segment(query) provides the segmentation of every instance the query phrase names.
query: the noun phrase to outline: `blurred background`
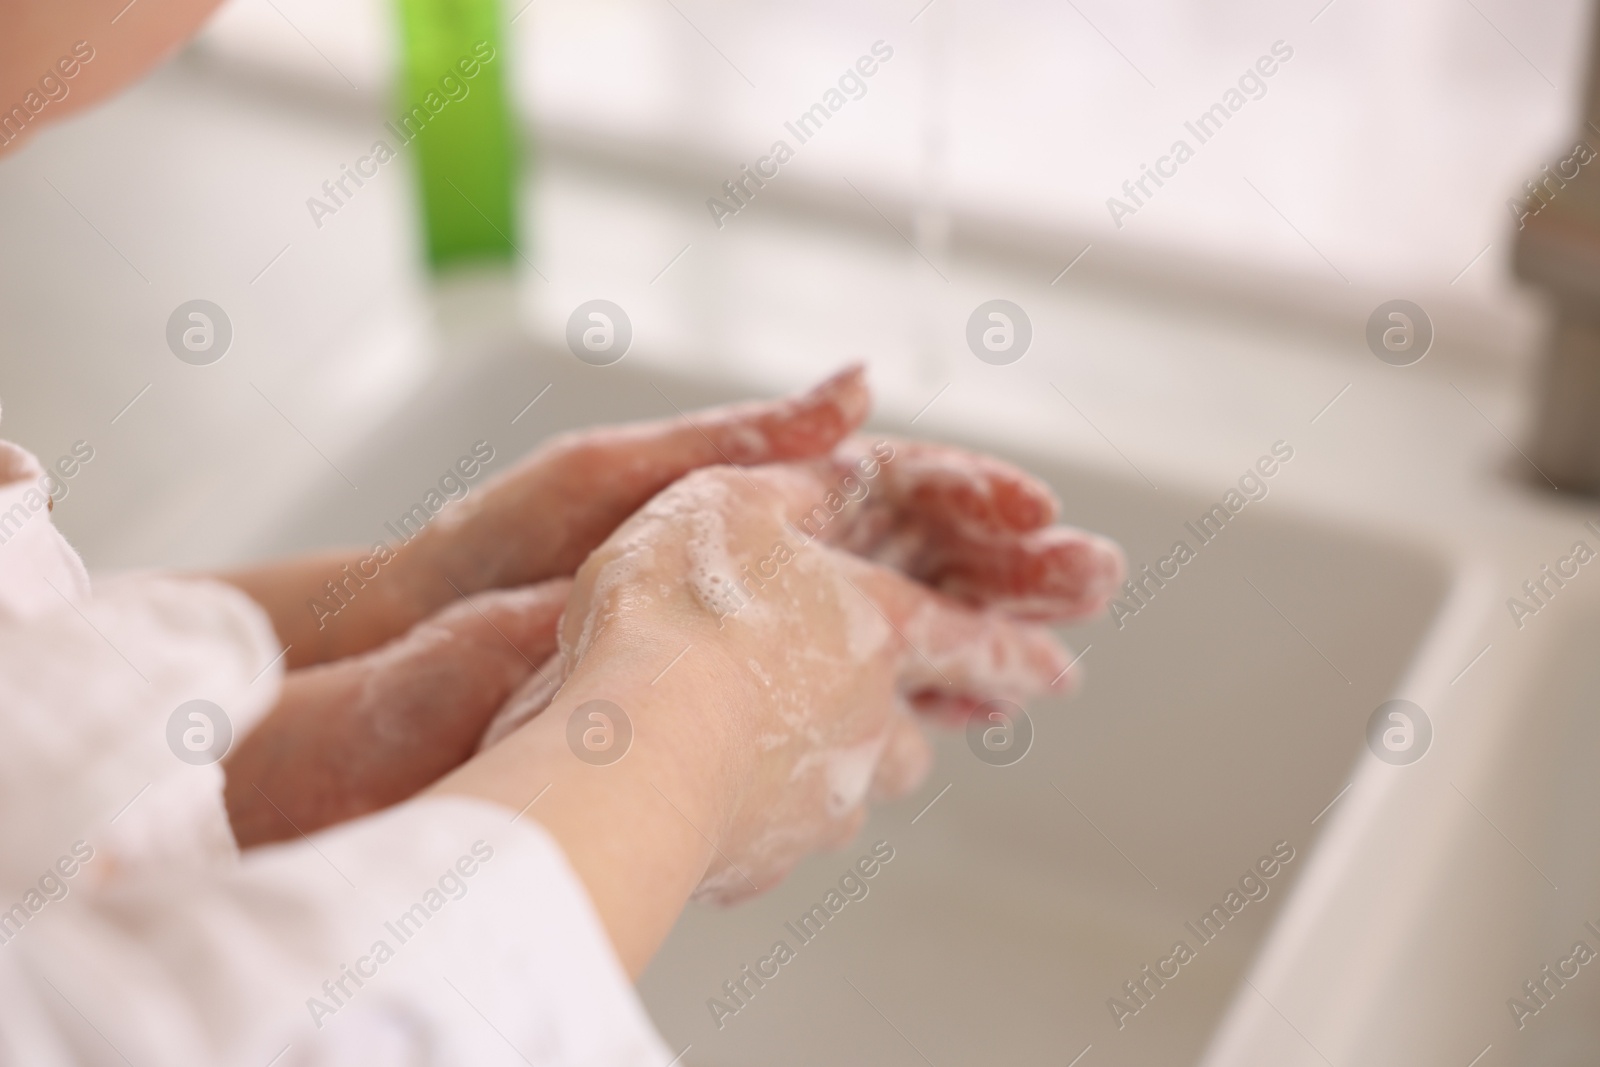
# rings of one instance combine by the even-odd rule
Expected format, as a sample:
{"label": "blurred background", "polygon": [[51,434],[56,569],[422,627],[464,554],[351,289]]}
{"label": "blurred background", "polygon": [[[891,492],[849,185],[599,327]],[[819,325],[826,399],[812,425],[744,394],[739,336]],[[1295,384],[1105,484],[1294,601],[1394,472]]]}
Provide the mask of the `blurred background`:
{"label": "blurred background", "polygon": [[[870,364],[881,428],[970,443],[1028,463],[1061,491],[1066,520],[1117,537],[1135,569],[1154,563],[1276,443],[1295,455],[1219,539],[1128,618],[1074,632],[1087,681],[1077,699],[1033,709],[1031,748],[998,766],[952,735],[923,794],[877,815],[857,847],[813,861],[770,897],[727,914],[693,909],[640,986],[667,1040],[693,1064],[1579,1064],[1600,1053],[1600,977],[1583,973],[1543,1004],[1523,988],[1600,920],[1592,730],[1600,583],[1583,572],[1528,620],[1507,610],[1526,580],[1594,534],[1592,499],[1552,492],[1530,446],[1553,305],[1513,274],[1525,184],[1600,138],[1584,121],[1590,9],[1574,0],[995,2],[722,3],[717,0],[504,0],[495,66],[506,76],[519,162],[499,261],[431,266],[414,148],[314,209],[410,104],[397,10],[376,0],[229,0],[198,41],[129,92],[0,159],[0,378],[5,434],[49,461],[85,441],[94,449],[55,514],[92,569],[213,566],[333,542],[369,543],[479,439],[506,462],[553,432],[798,388],[857,358]],[[708,1006],[876,840],[897,851],[871,889],[730,1020]],[[189,300],[212,301],[232,329],[225,354],[203,365],[173,357],[168,321]],[[1389,763],[1367,742],[1370,717],[1397,697],[1426,710],[1432,735],[1412,763]],[[1187,929],[1281,842],[1295,858],[1203,949]],[[569,320],[592,299],[616,304],[632,329],[623,357],[601,366],[568,344]],[[1369,319],[1396,298],[1424,309],[1432,344],[1403,367],[1368,344]],[[995,298],[1022,309],[1032,340],[1008,360],[986,359],[968,340],[969,319]],[[721,224],[707,204],[781,139],[794,157]],[[877,71],[803,144],[789,128],[866,55]],[[1188,129],[1267,55],[1276,70],[1204,144]],[[1143,1001],[1125,988],[1183,938],[1198,957]],[[1162,185],[1125,192],[1181,138],[1196,150]]]}

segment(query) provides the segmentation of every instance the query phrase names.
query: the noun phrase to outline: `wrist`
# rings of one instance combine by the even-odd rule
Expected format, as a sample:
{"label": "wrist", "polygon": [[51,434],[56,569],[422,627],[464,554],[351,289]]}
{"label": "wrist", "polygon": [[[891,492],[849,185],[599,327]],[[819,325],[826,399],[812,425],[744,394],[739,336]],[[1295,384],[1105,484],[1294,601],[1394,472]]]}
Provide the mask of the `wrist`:
{"label": "wrist", "polygon": [[[742,783],[740,753],[745,747],[725,666],[690,638],[642,639],[613,631],[598,637],[549,708],[523,727],[436,784],[429,792],[489,799],[540,824],[556,840],[587,889],[624,965],[637,976],[664,938],[717,853]],[[590,718],[589,701],[610,701],[611,743],[625,745],[621,752],[584,750],[582,731],[605,724]]]}
{"label": "wrist", "polygon": [[626,717],[631,734],[627,751],[612,765],[649,780],[694,819],[696,828],[717,846],[744,784],[750,739],[741,714],[750,677],[727,660],[714,636],[668,627],[642,632],[609,627],[596,636],[566,680],[550,711],[572,743],[581,745],[584,737],[566,721],[576,714],[581,722],[591,721],[578,711],[591,701],[606,701]]}

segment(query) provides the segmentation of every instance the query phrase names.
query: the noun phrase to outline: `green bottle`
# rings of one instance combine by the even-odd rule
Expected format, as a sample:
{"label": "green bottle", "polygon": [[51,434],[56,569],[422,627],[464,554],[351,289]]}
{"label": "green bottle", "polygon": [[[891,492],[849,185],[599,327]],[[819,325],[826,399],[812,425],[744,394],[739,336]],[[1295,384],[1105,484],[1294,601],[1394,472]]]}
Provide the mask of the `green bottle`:
{"label": "green bottle", "polygon": [[517,158],[515,128],[508,92],[510,82],[499,0],[399,0],[402,54],[401,99],[395,132],[413,148],[420,184],[428,260],[436,268],[463,261],[508,260],[517,254],[516,199]]}

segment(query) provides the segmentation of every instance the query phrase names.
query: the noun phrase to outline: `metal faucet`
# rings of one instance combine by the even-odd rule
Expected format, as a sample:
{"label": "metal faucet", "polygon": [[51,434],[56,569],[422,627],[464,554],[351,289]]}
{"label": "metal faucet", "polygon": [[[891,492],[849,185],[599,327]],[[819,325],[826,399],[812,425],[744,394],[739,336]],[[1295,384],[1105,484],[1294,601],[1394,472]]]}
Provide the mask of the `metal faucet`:
{"label": "metal faucet", "polygon": [[1512,264],[1516,276],[1545,290],[1554,308],[1528,453],[1538,469],[1563,490],[1600,495],[1600,19],[1591,27],[1590,66],[1583,101],[1584,125],[1573,145],[1554,166],[1546,165],[1524,188],[1526,196],[1519,212],[1516,200],[1510,204],[1519,221]]}

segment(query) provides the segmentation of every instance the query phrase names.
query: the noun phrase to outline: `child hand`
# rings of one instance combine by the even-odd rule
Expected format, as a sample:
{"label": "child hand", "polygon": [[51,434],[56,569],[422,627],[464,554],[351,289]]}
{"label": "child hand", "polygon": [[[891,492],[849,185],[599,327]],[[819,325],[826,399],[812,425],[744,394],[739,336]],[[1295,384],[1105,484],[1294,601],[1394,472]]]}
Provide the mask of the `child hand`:
{"label": "child hand", "polygon": [[[907,709],[914,702],[975,706],[994,697],[1023,702],[1060,682],[1071,657],[1047,629],[953,600],[886,568],[804,535],[801,524],[834,488],[821,466],[796,464],[749,469],[715,468],[695,472],[669,488],[618,529],[578,571],[560,636],[570,681],[625,708],[638,703],[633,692],[607,681],[622,678],[617,659],[659,658],[662,665],[687,645],[721,688],[716,704],[729,709],[710,731],[722,743],[700,755],[700,772],[722,788],[714,856],[697,894],[720,901],[734,900],[775,884],[801,858],[817,848],[840,845],[857,832],[869,792],[898,797],[916,786],[929,767],[929,751]],[[670,717],[635,727],[672,729]],[[857,517],[840,517],[842,534]]]}
{"label": "child hand", "polygon": [[225,800],[236,839],[242,847],[288,838],[375,811],[406,799],[469,758],[494,711],[555,652],[557,623],[566,604],[570,582],[556,579],[539,585],[462,598],[379,649],[324,665],[289,673],[274,711],[243,739],[226,760]]}

